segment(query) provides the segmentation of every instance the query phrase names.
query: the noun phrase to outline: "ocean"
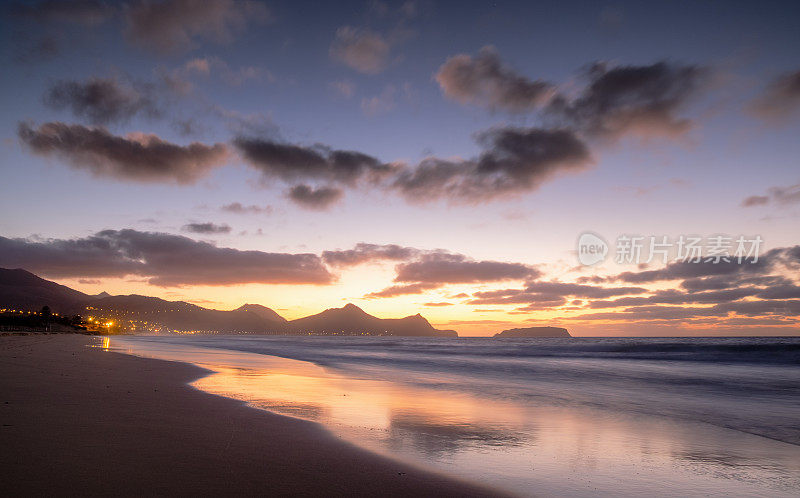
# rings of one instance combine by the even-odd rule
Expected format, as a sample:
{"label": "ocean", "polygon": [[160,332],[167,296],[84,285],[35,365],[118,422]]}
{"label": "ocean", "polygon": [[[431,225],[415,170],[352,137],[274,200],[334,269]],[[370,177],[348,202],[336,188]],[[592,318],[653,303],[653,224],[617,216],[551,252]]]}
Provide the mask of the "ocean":
{"label": "ocean", "polygon": [[190,362],[216,372],[193,383],[198,389],[243,400],[256,407],[318,422],[339,437],[385,455],[523,495],[591,495],[599,492],[634,496],[659,490],[671,494],[795,496],[800,487],[800,338],[595,338],[543,339],[245,336],[112,337],[110,348],[139,355]]}

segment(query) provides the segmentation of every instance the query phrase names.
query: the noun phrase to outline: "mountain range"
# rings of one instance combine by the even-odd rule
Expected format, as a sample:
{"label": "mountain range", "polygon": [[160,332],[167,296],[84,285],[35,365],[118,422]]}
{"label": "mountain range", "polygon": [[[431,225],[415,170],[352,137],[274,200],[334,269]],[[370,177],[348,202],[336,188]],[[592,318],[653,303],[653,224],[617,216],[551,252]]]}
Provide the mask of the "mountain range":
{"label": "mountain range", "polygon": [[112,296],[105,293],[90,295],[42,278],[23,269],[0,269],[0,309],[38,310],[47,305],[54,313],[92,315],[104,320],[113,319],[118,325],[135,332],[179,331],[183,332],[275,334],[426,336],[441,337],[457,337],[456,331],[435,329],[421,314],[395,319],[383,319],[370,315],[352,303],[340,308],[331,308],[317,314],[293,320],[287,320],[270,308],[256,304],[246,304],[232,311],[213,310],[182,301],[169,301],[158,298],[138,295],[124,295]]}

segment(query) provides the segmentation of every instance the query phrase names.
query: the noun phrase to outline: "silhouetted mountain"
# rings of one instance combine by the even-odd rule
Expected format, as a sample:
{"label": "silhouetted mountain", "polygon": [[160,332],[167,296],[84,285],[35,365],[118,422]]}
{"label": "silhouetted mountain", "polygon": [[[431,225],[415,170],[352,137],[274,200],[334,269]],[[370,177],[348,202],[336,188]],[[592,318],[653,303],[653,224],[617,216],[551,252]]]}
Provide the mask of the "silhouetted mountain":
{"label": "silhouetted mountain", "polygon": [[285,331],[285,320],[269,308],[261,307],[258,314],[243,307],[232,311],[223,311],[207,309],[193,304],[180,301],[167,301],[159,298],[136,295],[127,296],[113,296],[92,302],[90,312],[106,316],[114,316],[119,320],[136,322],[141,329],[154,331],[162,327],[169,330],[186,331],[213,331],[227,333],[246,332],[260,334],[276,334]]}
{"label": "silhouetted mountain", "polygon": [[493,336],[496,338],[563,338],[571,337],[566,328],[552,327],[530,327],[528,328],[517,328],[505,330]]}
{"label": "silhouetted mountain", "polygon": [[438,330],[432,327],[428,321],[419,314],[398,319],[381,319],[368,314],[358,307],[352,304],[348,304],[341,308],[334,308],[328,309],[318,314],[290,321],[289,325],[292,332],[300,334],[343,335],[377,335],[457,337],[457,332],[450,330]]}
{"label": "silhouetted mountain", "polygon": [[104,292],[94,296],[83,293],[44,279],[22,269],[12,270],[0,269],[0,308],[38,310],[47,305],[55,312],[66,314],[78,314],[95,317],[99,320],[114,320],[119,330],[139,332],[180,331],[268,334],[313,334],[422,336],[457,337],[457,332],[450,330],[437,330],[419,314],[397,319],[381,319],[368,314],[353,304],[326,310],[321,313],[289,322],[270,308],[256,304],[246,304],[232,311],[213,310],[182,301],[171,301],[139,295],[111,296]]}
{"label": "silhouetted mountain", "polygon": [[270,322],[287,323],[287,320],[270,308],[257,304],[245,304],[234,311],[248,311],[253,313]]}
{"label": "silhouetted mountain", "polygon": [[70,288],[41,278],[23,269],[0,269],[0,308],[31,310],[38,310],[47,304],[53,312],[67,314],[81,308],[87,303],[93,300],[91,296]]}

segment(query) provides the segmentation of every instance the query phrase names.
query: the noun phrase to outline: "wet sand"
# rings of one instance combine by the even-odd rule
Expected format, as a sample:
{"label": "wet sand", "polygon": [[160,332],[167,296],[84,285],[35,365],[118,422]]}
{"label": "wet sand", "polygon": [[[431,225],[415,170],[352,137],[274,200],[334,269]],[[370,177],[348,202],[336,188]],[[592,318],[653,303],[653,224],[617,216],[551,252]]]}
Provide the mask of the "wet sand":
{"label": "wet sand", "polygon": [[0,336],[0,481],[5,495],[231,495],[322,495],[359,494],[389,496],[497,496],[497,492],[428,472],[374,454],[340,440],[315,424],[254,409],[238,401],[208,394],[187,385],[207,372],[192,365],[131,356],[102,350],[99,338],[76,335]]}

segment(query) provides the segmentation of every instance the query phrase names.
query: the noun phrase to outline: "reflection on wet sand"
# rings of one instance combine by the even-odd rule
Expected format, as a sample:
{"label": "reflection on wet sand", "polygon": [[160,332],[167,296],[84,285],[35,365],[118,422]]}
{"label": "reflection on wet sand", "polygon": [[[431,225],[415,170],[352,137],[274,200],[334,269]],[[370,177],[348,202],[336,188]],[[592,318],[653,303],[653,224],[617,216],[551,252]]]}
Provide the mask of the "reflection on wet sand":
{"label": "reflection on wet sand", "polygon": [[216,372],[193,383],[198,389],[239,399],[269,411],[319,422],[337,434],[374,451],[521,493],[588,495],[600,492],[626,495],[650,493],[655,487],[673,495],[698,494],[763,494],[791,496],[800,486],[800,453],[797,446],[705,424],[570,406],[552,406],[531,402],[527,404],[443,389],[422,388],[400,383],[355,376],[310,363],[250,353],[158,344],[157,350],[131,341],[132,353],[191,362]]}

